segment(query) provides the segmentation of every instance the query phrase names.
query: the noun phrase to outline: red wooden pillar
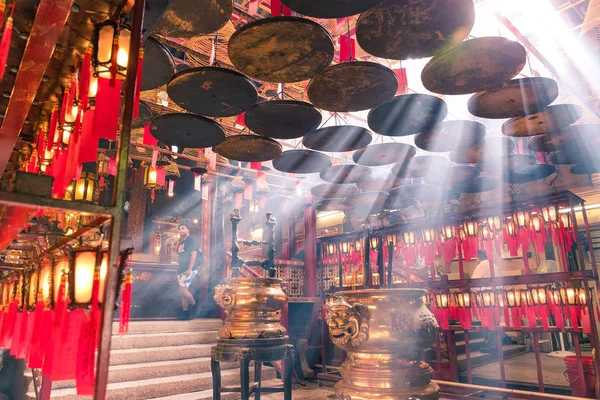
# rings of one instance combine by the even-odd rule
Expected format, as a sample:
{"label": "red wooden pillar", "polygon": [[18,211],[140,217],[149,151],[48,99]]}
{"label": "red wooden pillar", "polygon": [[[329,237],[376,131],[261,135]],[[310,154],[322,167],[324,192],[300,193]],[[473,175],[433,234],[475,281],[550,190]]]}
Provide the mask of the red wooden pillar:
{"label": "red wooden pillar", "polygon": [[312,196],[305,197],[304,219],[305,241],[304,252],[305,256],[304,265],[305,270],[304,283],[304,296],[309,297],[317,297],[317,266],[316,243],[316,212],[312,202]]}

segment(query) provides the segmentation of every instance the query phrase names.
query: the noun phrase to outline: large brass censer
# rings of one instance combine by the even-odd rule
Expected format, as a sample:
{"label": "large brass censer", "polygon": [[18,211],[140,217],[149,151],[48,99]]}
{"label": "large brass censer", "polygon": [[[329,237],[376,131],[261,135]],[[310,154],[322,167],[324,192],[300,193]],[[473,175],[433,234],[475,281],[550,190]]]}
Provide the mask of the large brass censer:
{"label": "large brass censer", "polygon": [[219,329],[218,334],[219,339],[250,339],[277,338],[285,336],[287,330],[281,323],[281,310],[287,299],[286,295],[281,288],[281,280],[271,278],[239,277],[227,279],[225,285],[215,287],[215,302],[224,309],[226,315],[225,324]]}
{"label": "large brass censer", "polygon": [[435,341],[438,330],[438,324],[435,318],[425,305],[425,291],[418,289],[389,289],[385,290],[364,290],[339,292],[333,302],[329,303],[326,307],[330,336],[334,344],[347,352],[347,357],[340,370],[343,379],[334,386],[338,400],[392,400],[414,398],[426,400],[439,398],[439,386],[431,381],[432,369],[427,363],[421,361],[421,352]]}

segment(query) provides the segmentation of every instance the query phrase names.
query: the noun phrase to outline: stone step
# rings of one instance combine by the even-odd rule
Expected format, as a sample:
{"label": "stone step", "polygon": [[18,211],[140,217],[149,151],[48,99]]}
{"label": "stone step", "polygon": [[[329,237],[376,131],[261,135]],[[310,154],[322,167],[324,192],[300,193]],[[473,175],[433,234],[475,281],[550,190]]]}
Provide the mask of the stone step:
{"label": "stone step", "polygon": [[[476,351],[481,349],[485,343],[485,338],[481,338],[471,339],[469,336],[469,347],[471,352]],[[459,341],[457,342],[456,343],[456,350],[457,354],[462,354],[466,352],[466,348],[465,343],[464,341]]]}
{"label": "stone step", "polygon": [[131,334],[120,336],[113,336],[111,349],[115,350],[132,349],[171,346],[175,346],[212,343],[216,342],[217,338],[217,330],[208,330],[197,332],[176,332],[162,333],[140,334]]}
{"label": "stone step", "polygon": [[123,365],[152,362],[169,361],[192,359],[202,357],[210,357],[211,353],[211,348],[215,345],[212,343],[198,344],[175,346],[170,346],[114,350],[111,351],[110,362],[111,365]]}
{"label": "stone step", "polygon": [[[196,319],[189,321],[167,320],[143,321],[134,321],[129,323],[129,334],[169,333],[176,332],[195,332],[209,330],[218,330],[223,324],[220,319],[212,318],[213,319],[206,318],[208,319]],[[114,321],[113,326],[113,334],[118,336],[119,325],[119,321]]]}
{"label": "stone step", "polygon": [[[115,383],[108,383],[108,400],[142,400],[193,393],[200,391],[200,393],[208,391],[212,388],[212,377],[211,372],[202,372],[204,373],[191,374]],[[64,400],[80,400],[89,399],[89,397],[83,396],[77,396],[75,388],[53,390],[51,394],[51,399]],[[222,370],[222,384],[225,386],[232,386],[239,385],[239,369]],[[262,377],[266,381],[275,378],[276,374],[275,369],[263,367]],[[27,400],[35,400],[35,394],[33,391],[27,394]]]}
{"label": "stone step", "polygon": [[[197,392],[164,397],[153,399],[154,400],[198,400],[213,399],[213,393],[211,389],[203,391]],[[262,385],[266,387],[274,387],[284,385],[280,379],[272,379],[270,380],[262,380]],[[240,395],[237,393],[221,393],[221,400],[234,400],[239,399]],[[261,398],[283,398],[283,393],[277,394],[262,394]]]}
{"label": "stone step", "polygon": [[[469,331],[469,337],[470,341],[473,341],[474,339],[483,338],[487,337],[488,332],[484,330],[480,330],[482,331]],[[454,340],[457,342],[464,341],[464,331],[456,331]]]}
{"label": "stone step", "polygon": [[[210,357],[204,357],[200,358],[171,361],[153,362],[125,365],[111,366],[109,370],[109,383],[114,383],[166,377],[180,375],[185,375],[206,372],[210,372],[211,367],[210,362]],[[52,386],[53,390],[71,388],[75,388],[76,384],[74,380],[61,381],[53,382]],[[221,363],[222,370],[232,369],[237,367],[240,363]],[[27,391],[34,391],[34,389],[31,382]],[[30,371],[25,374],[27,378],[31,379],[31,373]]]}
{"label": "stone step", "polygon": [[[496,353],[484,353],[480,351],[475,351],[471,353],[471,366],[472,368],[476,366],[495,361],[499,358]],[[526,352],[526,345],[503,345],[503,353],[505,358],[518,354]],[[466,359],[466,354],[459,354],[457,357],[457,364],[459,370],[467,368]]]}

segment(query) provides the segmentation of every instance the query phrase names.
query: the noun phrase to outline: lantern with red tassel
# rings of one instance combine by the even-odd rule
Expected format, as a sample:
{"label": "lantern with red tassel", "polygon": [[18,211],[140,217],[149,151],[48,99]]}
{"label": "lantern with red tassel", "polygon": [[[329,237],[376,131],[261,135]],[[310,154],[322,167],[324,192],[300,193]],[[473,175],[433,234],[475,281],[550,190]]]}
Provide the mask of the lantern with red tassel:
{"label": "lantern with red tassel", "polygon": [[552,289],[548,288],[546,293],[549,300],[550,309],[554,317],[556,327],[560,329],[565,328],[565,320],[563,312],[562,307],[563,306],[560,294],[560,290],[558,288]]}
{"label": "lantern with red tassel", "polygon": [[404,256],[407,278],[410,283],[411,277],[411,267],[415,265],[415,232],[404,232],[403,235],[404,249],[403,247],[404,252]]}
{"label": "lantern with red tassel", "polygon": [[542,216],[538,214],[539,215],[532,216],[531,221],[531,232],[534,239],[535,248],[538,254],[544,253],[544,249],[546,241],[547,236],[547,232],[544,226],[543,220]]}
{"label": "lantern with red tassel", "polygon": [[458,308],[459,319],[461,326],[466,330],[470,330],[472,327],[471,301],[471,294],[468,290],[466,291],[459,291],[456,295],[457,304]]}
{"label": "lantern with red tassel", "polygon": [[455,226],[451,225],[447,225],[442,227],[442,234],[441,236],[444,240],[443,246],[444,256],[444,261],[446,265],[449,265],[454,257],[456,256],[456,230]]}
{"label": "lantern with red tassel", "polygon": [[121,29],[117,22],[111,20],[107,20],[95,25],[93,37],[92,41],[94,45],[93,52],[93,65],[96,71],[96,76],[100,78],[106,78],[112,81],[117,80],[125,80],[127,72],[129,45],[131,36],[131,32],[127,29]]}
{"label": "lantern with red tassel", "polygon": [[543,287],[539,287],[535,288],[532,288],[531,291],[532,300],[536,309],[537,314],[541,320],[544,331],[548,331],[548,316],[549,306],[547,292],[547,288]]}
{"label": "lantern with red tassel", "polygon": [[495,326],[494,315],[496,301],[495,294],[490,290],[483,290],[477,298],[479,301],[478,305],[481,310],[481,318],[482,326],[486,327],[490,330],[494,330]]}
{"label": "lantern with red tassel", "polygon": [[465,260],[469,261],[477,257],[478,245],[477,241],[478,231],[478,226],[477,222],[473,221],[467,221],[463,223],[461,234],[461,240],[463,248],[463,252]]}
{"label": "lantern with red tassel", "polygon": [[435,229],[431,228],[427,228],[422,230],[422,237],[424,245],[424,255],[425,265],[428,265],[430,268],[430,275],[432,280],[435,280],[436,276],[434,263],[435,251]]}
{"label": "lantern with red tassel", "polygon": [[440,328],[448,331],[449,327],[450,312],[449,310],[450,304],[449,293],[437,293],[435,296],[435,300],[439,315]]}

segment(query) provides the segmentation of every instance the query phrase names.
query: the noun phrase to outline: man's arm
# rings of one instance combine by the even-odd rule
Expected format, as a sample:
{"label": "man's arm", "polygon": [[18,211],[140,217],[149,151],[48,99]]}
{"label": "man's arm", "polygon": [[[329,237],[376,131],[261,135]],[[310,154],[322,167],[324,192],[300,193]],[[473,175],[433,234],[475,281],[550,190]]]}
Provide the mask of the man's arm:
{"label": "man's arm", "polygon": [[187,270],[187,274],[188,276],[191,275],[193,268],[194,264],[195,266],[195,262],[197,255],[197,250],[192,250],[190,253],[190,262]]}

